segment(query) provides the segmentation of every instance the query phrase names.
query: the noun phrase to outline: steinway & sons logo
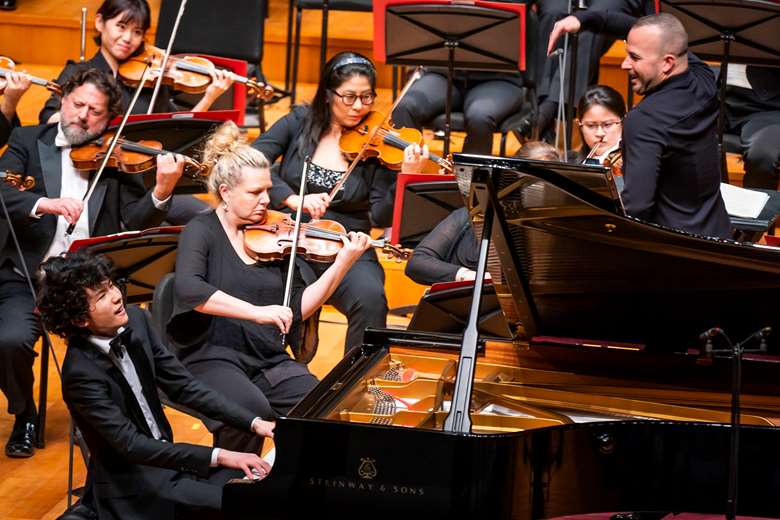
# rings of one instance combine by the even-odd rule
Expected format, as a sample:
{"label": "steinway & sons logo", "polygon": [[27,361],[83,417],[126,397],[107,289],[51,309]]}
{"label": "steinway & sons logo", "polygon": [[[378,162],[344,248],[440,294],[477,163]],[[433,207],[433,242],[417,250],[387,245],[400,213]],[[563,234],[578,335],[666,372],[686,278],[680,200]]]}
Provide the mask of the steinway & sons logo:
{"label": "steinway & sons logo", "polygon": [[379,473],[376,463],[376,458],[361,457],[357,469],[357,474],[360,479],[354,479],[334,477],[332,478],[309,477],[308,481],[308,485],[312,487],[320,487],[336,489],[342,489],[346,491],[365,492],[379,494],[388,494],[412,496],[423,496],[425,493],[425,488],[420,486],[412,486],[401,483],[389,483],[375,480]]}
{"label": "steinway & sons logo", "polygon": [[375,459],[367,458],[361,458],[361,463],[358,469],[358,474],[360,478],[370,480],[374,479],[377,475],[377,469],[375,465]]}

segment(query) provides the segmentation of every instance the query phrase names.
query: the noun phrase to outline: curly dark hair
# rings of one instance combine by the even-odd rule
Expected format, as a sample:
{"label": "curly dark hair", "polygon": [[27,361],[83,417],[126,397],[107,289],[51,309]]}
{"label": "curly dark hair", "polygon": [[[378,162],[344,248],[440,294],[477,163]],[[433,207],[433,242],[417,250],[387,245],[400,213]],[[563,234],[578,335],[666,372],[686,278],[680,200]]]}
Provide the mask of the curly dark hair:
{"label": "curly dark hair", "polygon": [[88,318],[89,307],[86,290],[96,288],[106,281],[115,279],[112,262],[104,256],[90,254],[86,252],[75,252],[53,257],[41,264],[39,274],[39,288],[37,298],[38,309],[48,330],[66,339],[75,336],[87,336],[91,333],[87,328],[76,325]]}
{"label": "curly dark hair", "polygon": [[122,93],[114,78],[110,75],[104,72],[94,68],[84,68],[79,70],[62,85],[62,97],[66,96],[82,85],[89,83],[93,85],[108,98],[108,109],[111,117],[112,117],[122,112]]}

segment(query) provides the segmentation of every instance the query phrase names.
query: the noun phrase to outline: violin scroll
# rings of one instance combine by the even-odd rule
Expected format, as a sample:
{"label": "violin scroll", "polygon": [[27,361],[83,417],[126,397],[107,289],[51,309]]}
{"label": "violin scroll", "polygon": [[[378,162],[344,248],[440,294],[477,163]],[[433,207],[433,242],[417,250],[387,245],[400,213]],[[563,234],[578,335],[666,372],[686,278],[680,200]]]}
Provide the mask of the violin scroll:
{"label": "violin scroll", "polygon": [[0,179],[4,180],[6,184],[21,191],[26,191],[35,187],[36,183],[35,178],[31,176],[26,176],[20,173],[7,170],[3,171],[0,171]]}

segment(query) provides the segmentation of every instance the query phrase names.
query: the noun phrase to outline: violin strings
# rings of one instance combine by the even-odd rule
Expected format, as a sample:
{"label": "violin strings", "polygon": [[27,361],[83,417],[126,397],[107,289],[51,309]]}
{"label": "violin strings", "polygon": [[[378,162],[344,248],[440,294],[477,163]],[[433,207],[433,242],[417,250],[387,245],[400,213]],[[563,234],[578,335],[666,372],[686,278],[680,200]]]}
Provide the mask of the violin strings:
{"label": "violin strings", "polygon": [[[412,143],[404,140],[399,137],[391,131],[386,129],[381,128],[377,131],[377,135],[378,135],[383,137],[383,141],[399,149],[403,150]],[[429,152],[429,159],[440,164],[441,158],[435,154]]]}
{"label": "violin strings", "polygon": [[[309,236],[313,238],[320,238],[340,241],[342,237],[348,236],[339,232],[316,227],[310,224],[303,223],[301,226],[304,230],[305,236]],[[375,247],[384,247],[384,242],[382,241],[372,239],[371,242]],[[287,228],[293,227],[289,224],[283,224]]]}

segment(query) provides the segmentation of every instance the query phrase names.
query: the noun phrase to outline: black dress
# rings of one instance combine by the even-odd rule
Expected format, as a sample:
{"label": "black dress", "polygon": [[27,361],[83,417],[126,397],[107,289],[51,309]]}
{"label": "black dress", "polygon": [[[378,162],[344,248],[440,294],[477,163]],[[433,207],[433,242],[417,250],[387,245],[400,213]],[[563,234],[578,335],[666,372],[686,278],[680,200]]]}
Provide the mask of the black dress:
{"label": "black dress", "polygon": [[459,208],[438,224],[422,241],[415,249],[413,254],[406,267],[405,274],[418,283],[427,285],[440,282],[454,281],[458,271],[463,267],[474,270],[477,264],[479,255],[479,247],[466,208]]}
{"label": "black dress", "polygon": [[[236,253],[215,212],[211,211],[195,218],[187,225],[180,236],[176,266],[174,314],[168,324],[168,335],[182,348],[181,359],[196,377],[265,419],[271,419],[287,413],[317,382],[306,366],[293,360],[282,345],[279,329],[274,325],[256,323],[252,321],[207,315],[194,310],[218,290],[258,306],[282,304],[287,263],[281,262],[262,262],[247,265]],[[258,438],[221,425],[215,421],[206,421],[207,428],[216,433],[218,446],[236,450],[253,450],[259,447]],[[293,312],[293,326],[287,337],[287,342],[294,343],[301,340],[301,300],[305,287],[296,270],[290,306]]]}
{"label": "black dress", "polygon": [[[323,218],[338,221],[349,231],[369,232],[372,227],[387,227],[391,224],[395,191],[395,172],[385,168],[375,160],[369,159],[358,164],[330,205]],[[328,302],[348,317],[348,328],[344,352],[361,345],[364,330],[368,327],[382,328],[386,326],[387,302],[384,290],[384,273],[374,250],[370,248],[350,269]],[[302,150],[301,136],[310,108],[299,106],[278,121],[251,145],[262,152],[271,163],[282,157],[280,167],[272,169],[271,207],[285,209],[283,202],[291,195],[297,195],[300,187],[302,169],[305,157],[314,153],[313,149]],[[307,193],[329,192],[340,174],[315,165],[309,173]],[[318,277],[329,265],[312,263],[306,277]]]}

